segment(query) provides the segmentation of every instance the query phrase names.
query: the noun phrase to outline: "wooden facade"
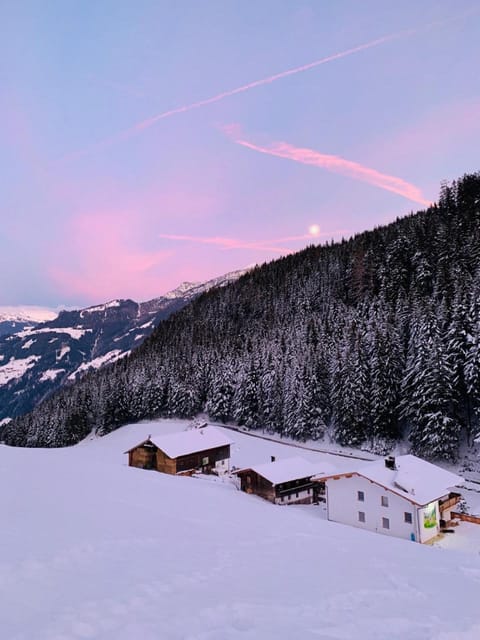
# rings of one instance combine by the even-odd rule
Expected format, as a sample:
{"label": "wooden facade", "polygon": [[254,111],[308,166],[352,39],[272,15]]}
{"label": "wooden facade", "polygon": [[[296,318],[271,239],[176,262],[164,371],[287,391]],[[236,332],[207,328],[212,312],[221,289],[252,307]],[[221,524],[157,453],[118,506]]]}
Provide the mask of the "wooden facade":
{"label": "wooden facade", "polygon": [[311,480],[311,476],[307,477],[299,478],[276,484],[264,477],[253,469],[245,469],[237,472],[237,474],[240,479],[240,488],[247,493],[254,494],[259,496],[276,504],[311,504],[318,501],[320,492],[322,487]]}
{"label": "wooden facade", "polygon": [[188,473],[198,470],[203,473],[213,473],[222,472],[221,464],[227,465],[224,471],[228,471],[228,461],[230,457],[230,445],[225,445],[174,457],[170,457],[162,449],[149,439],[148,439],[127,452],[129,457],[129,466],[145,469],[150,469],[169,474]]}

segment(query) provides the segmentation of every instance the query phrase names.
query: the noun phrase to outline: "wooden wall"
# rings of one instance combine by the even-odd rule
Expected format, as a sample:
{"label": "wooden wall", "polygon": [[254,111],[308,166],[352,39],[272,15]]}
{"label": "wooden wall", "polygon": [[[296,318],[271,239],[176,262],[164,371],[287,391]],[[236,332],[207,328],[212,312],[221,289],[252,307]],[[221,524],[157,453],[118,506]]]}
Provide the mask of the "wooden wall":
{"label": "wooden wall", "polygon": [[129,452],[129,466],[131,466],[146,469],[150,469],[155,468],[155,448],[149,447],[139,446]]}
{"label": "wooden wall", "polygon": [[[129,452],[129,466],[132,466],[147,469],[155,469],[160,472],[174,474],[201,468],[205,471],[208,472],[215,468],[216,461],[225,460],[230,458],[230,445],[225,446],[194,453],[186,456],[180,456],[175,459],[170,458],[168,455],[153,445],[147,443],[143,443]],[[204,466],[205,458],[208,458],[208,463]]]}
{"label": "wooden wall", "polygon": [[[187,471],[191,469],[203,468],[207,472],[208,472],[215,468],[215,465],[217,461],[228,459],[230,458],[230,445],[227,446],[210,449],[190,454],[185,456],[181,456],[176,459],[177,463],[177,472]],[[207,457],[209,462],[205,465],[203,464]]]}
{"label": "wooden wall", "polygon": [[276,493],[275,488],[270,482],[252,470],[248,469],[238,473],[241,481],[241,490],[261,497],[272,502],[275,502]]}
{"label": "wooden wall", "polygon": [[162,451],[158,448],[156,455],[156,467],[157,471],[170,474],[177,474],[177,463],[175,459],[170,458]]}

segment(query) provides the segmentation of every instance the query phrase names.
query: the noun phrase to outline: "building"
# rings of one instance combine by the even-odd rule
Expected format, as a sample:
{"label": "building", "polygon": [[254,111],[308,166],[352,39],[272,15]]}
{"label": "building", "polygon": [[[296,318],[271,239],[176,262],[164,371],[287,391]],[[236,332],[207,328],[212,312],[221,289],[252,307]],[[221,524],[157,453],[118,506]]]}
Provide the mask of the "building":
{"label": "building", "polygon": [[440,530],[451,518],[450,513],[462,496],[457,493],[453,493],[449,490],[464,481],[461,477],[412,455],[403,455],[396,458],[390,456],[385,459],[367,463],[353,472],[334,474],[321,474],[313,479],[326,485],[327,518],[333,521],[393,536],[423,543],[436,536]]}
{"label": "building", "polygon": [[[240,487],[242,491],[260,496],[276,504],[309,504],[317,501],[322,491],[321,484],[312,482],[312,477],[319,473],[319,466],[311,463],[300,457],[294,457],[277,461],[273,456],[271,462],[235,471],[240,480]],[[333,473],[333,467],[325,464],[321,466],[323,473]]]}
{"label": "building", "polygon": [[170,474],[197,472],[223,474],[229,472],[230,452],[231,440],[221,431],[211,426],[204,426],[173,434],[158,436],[150,436],[145,440],[127,451],[129,466],[147,469],[151,469]]}

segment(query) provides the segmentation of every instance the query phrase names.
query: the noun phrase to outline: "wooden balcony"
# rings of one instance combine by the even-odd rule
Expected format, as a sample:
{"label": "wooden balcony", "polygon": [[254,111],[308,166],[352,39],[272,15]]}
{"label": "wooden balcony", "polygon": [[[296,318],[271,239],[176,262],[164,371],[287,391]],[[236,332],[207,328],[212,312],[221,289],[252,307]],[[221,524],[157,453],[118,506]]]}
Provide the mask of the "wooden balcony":
{"label": "wooden balcony", "polygon": [[439,500],[439,507],[440,513],[444,512],[445,510],[450,509],[458,503],[461,499],[461,494],[453,492],[450,492],[446,498]]}

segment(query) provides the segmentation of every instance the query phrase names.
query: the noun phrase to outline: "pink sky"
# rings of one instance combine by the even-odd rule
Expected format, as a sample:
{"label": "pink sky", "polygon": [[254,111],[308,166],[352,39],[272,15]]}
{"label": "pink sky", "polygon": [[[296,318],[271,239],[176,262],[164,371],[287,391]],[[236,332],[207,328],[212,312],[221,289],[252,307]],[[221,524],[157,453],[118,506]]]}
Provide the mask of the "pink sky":
{"label": "pink sky", "polygon": [[1,305],[23,304],[85,306],[124,296],[142,300],[161,295],[184,280],[198,281],[273,259],[311,244],[345,237],[425,207],[436,197],[441,182],[478,169],[480,139],[480,88],[478,81],[480,9],[472,0],[434,0],[391,4],[376,0],[337,3],[301,2],[222,3],[185,0],[181,3],[120,3],[110,0],[98,4],[64,3],[39,7],[27,0],[27,6],[11,3],[2,11],[4,64],[0,97],[0,205],[4,230],[0,237]]}

